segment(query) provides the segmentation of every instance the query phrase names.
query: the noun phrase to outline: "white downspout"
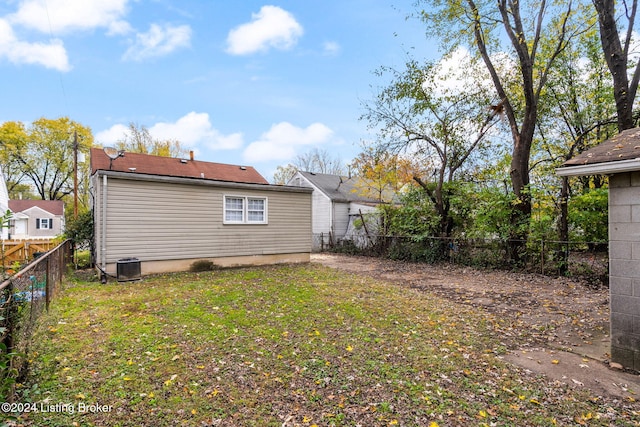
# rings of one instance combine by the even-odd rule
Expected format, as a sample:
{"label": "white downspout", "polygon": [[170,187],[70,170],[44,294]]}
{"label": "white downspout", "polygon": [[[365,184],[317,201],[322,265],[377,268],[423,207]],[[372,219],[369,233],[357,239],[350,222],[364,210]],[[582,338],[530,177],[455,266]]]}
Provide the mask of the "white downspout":
{"label": "white downspout", "polygon": [[102,202],[102,221],[101,228],[102,226],[101,237],[101,263],[103,272],[106,272],[106,233],[107,229],[106,225],[107,203],[107,176],[103,174]]}

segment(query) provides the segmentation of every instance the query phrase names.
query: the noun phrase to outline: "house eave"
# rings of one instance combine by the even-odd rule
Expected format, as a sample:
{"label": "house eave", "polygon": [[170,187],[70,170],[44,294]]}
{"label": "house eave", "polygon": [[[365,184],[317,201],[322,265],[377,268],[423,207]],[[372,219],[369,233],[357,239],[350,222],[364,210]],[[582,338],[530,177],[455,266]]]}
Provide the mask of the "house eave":
{"label": "house eave", "polygon": [[609,175],[617,173],[631,172],[640,170],[640,158],[624,160],[573,166],[562,167],[556,169],[556,174],[559,176],[577,176],[600,175]]}
{"label": "house eave", "polygon": [[157,175],[142,174],[133,172],[124,172],[99,170],[94,173],[95,176],[105,176],[113,178],[138,181],[146,181],[208,186],[250,190],[275,191],[297,193],[310,193],[314,190],[310,188],[292,186],[252,183],[244,183],[238,182],[203,179]]}

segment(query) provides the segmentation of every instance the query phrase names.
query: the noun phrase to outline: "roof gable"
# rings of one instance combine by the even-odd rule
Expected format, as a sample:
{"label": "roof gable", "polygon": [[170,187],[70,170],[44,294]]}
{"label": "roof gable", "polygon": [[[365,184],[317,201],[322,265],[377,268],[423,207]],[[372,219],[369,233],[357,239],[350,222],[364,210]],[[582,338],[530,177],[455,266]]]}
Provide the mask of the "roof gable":
{"label": "roof gable", "polygon": [[35,206],[28,209],[22,211],[21,213],[25,214],[31,217],[40,216],[56,216],[50,212],[43,209],[37,206]]}
{"label": "roof gable", "polygon": [[60,200],[8,200],[9,209],[14,213],[27,211],[31,209],[36,208],[56,216],[64,216],[64,202]]}
{"label": "roof gable", "polygon": [[91,148],[91,173],[93,174],[100,170],[164,176],[203,179],[221,181],[258,184],[268,184],[267,180],[252,167],[183,159],[128,152],[112,161],[101,148]]}
{"label": "roof gable", "polygon": [[344,202],[379,203],[379,201],[368,197],[362,196],[358,187],[362,184],[362,180],[357,177],[346,177],[338,175],[325,174],[299,171],[298,173],[315,187],[326,195],[334,202]]}

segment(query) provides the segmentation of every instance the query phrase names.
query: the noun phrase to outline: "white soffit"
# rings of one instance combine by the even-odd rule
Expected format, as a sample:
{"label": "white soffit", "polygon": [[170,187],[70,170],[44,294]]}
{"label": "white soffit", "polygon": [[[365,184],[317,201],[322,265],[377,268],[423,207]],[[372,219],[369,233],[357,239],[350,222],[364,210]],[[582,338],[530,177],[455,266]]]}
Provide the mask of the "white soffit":
{"label": "white soffit", "polygon": [[559,176],[575,176],[598,175],[607,175],[626,172],[640,171],[640,158],[625,160],[572,166],[557,168],[555,173]]}

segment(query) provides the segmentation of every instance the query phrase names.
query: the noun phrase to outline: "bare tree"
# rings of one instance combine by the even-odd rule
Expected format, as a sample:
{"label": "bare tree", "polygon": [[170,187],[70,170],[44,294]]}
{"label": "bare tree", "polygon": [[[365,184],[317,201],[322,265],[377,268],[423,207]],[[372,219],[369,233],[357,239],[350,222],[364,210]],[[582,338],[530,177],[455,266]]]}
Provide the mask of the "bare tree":
{"label": "bare tree", "polygon": [[299,170],[310,172],[327,174],[340,175],[344,173],[344,167],[340,158],[334,157],[325,149],[314,148],[312,150],[297,156],[293,163],[293,165]]}

